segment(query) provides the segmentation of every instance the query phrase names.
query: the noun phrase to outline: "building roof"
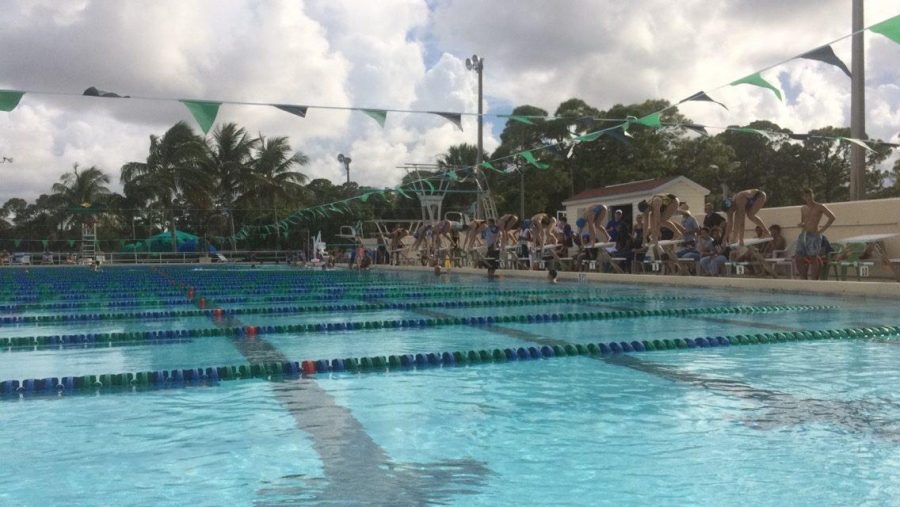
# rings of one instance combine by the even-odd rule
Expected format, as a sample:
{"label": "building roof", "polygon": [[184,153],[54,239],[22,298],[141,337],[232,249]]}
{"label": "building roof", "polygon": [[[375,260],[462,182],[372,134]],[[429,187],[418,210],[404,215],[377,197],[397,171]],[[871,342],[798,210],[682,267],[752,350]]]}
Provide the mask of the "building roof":
{"label": "building roof", "polygon": [[612,185],[583,191],[563,202],[570,202],[604,197],[605,198],[621,195],[637,193],[646,193],[651,192],[672,182],[683,177],[679,176],[671,176],[667,177],[637,181]]}

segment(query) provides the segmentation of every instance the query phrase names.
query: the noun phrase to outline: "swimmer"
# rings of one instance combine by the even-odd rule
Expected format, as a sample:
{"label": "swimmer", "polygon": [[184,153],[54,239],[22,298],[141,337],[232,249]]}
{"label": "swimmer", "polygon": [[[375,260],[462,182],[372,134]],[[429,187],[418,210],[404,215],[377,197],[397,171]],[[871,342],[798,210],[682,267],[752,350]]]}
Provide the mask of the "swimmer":
{"label": "swimmer", "polygon": [[644,232],[644,244],[658,243],[660,239],[660,230],[664,226],[674,232],[676,240],[683,237],[684,231],[682,226],[672,221],[671,218],[679,208],[680,202],[678,198],[673,194],[658,194],[651,197],[649,201],[641,201],[638,205],[639,211],[645,216],[644,221],[645,225]]}
{"label": "swimmer", "polygon": [[744,244],[745,224],[747,217],[763,230],[763,237],[770,237],[767,225],[756,215],[765,204],[768,198],[764,191],[757,189],[747,189],[734,194],[732,198],[723,200],[723,208],[727,214],[725,237],[730,243],[739,243],[742,247]]}
{"label": "swimmer", "polygon": [[538,213],[531,218],[532,240],[536,249],[542,251],[544,246],[558,243],[559,239],[556,235],[556,229],[557,221],[555,217],[552,217],[545,213]]}
{"label": "swimmer", "polygon": [[390,232],[389,239],[390,237],[390,248],[391,264],[400,265],[400,255],[399,251],[404,247],[402,240],[409,235],[409,231],[398,225]]}
{"label": "swimmer", "polygon": [[444,248],[442,239],[446,239],[449,247],[452,247],[455,243],[453,236],[458,235],[458,231],[462,230],[462,225],[458,222],[444,219],[438,222],[434,227],[432,233],[432,238],[434,242],[434,250],[437,252]]}
{"label": "swimmer", "polygon": [[423,244],[427,246],[427,241],[431,238],[433,226],[430,224],[423,224],[412,234],[415,240],[411,248],[414,252],[420,249]]}
{"label": "swimmer", "polygon": [[501,232],[500,243],[500,248],[502,252],[508,244],[514,244],[516,241],[517,226],[519,221],[519,217],[513,214],[505,214],[498,219],[496,223]]}
{"label": "swimmer", "polygon": [[476,243],[480,242],[482,233],[487,226],[486,220],[475,219],[463,226],[463,230],[465,230],[466,234],[463,247],[463,251],[470,251],[476,248]]}
{"label": "swimmer", "polygon": [[577,232],[577,236],[581,237],[585,228],[587,228],[589,239],[587,245],[596,243],[602,239],[602,242],[610,242],[610,237],[604,226],[604,222],[608,214],[608,207],[601,204],[591,207],[584,211],[583,215],[576,220]]}

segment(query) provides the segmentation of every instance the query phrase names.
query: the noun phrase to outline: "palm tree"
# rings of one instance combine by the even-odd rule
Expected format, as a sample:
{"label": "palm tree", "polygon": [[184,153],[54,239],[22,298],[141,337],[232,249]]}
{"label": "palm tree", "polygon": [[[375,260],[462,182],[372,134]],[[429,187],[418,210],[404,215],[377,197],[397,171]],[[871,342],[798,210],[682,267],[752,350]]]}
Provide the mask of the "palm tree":
{"label": "palm tree", "polygon": [[176,201],[195,204],[198,209],[208,205],[210,192],[210,176],[203,168],[203,161],[207,150],[204,140],[195,134],[185,122],[179,122],[169,129],[161,138],[151,134],[149,153],[146,162],[131,162],[122,166],[120,178],[125,187],[126,195],[133,194],[144,195],[148,204],[161,208],[164,215],[168,217],[172,238],[172,250],[177,252],[176,223],[174,205]]}
{"label": "palm tree", "polygon": [[59,182],[54,184],[51,188],[52,194],[48,197],[54,206],[59,225],[65,230],[71,223],[85,223],[85,213],[93,213],[88,208],[95,208],[94,204],[104,204],[112,193],[107,185],[111,182],[110,176],[94,166],[80,171],[77,162],[71,172],[67,172],[62,175]]}
{"label": "palm tree", "polygon": [[296,166],[304,166],[308,164],[308,157],[299,151],[291,154],[292,150],[286,137],[266,138],[260,135],[258,148],[254,155],[251,169],[241,183],[241,189],[245,198],[255,202],[268,204],[272,211],[273,224],[276,229],[276,248],[280,247],[281,232],[279,226],[279,219],[278,208],[279,204],[286,204],[302,191],[302,185],[308,180],[305,174],[291,170]]}
{"label": "palm tree", "polygon": [[[239,195],[241,181],[246,178],[252,166],[253,157],[253,151],[259,144],[259,139],[249,137],[244,129],[233,123],[228,123],[218,127],[214,132],[204,160],[204,169],[213,180],[212,198],[217,209],[224,210],[230,214],[234,213],[235,203]],[[216,219],[214,215],[207,219]],[[218,219],[225,218],[219,214]],[[233,242],[232,247],[236,248]]]}

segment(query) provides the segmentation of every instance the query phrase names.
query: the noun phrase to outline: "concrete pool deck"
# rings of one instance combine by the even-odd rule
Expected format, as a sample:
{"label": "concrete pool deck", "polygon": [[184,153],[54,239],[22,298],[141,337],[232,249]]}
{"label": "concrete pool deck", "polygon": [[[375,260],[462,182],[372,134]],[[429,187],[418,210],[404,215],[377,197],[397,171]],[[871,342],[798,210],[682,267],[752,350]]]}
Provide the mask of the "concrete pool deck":
{"label": "concrete pool deck", "polygon": [[[730,289],[795,293],[809,293],[825,295],[838,295],[900,299],[900,283],[893,281],[843,281],[821,280],[816,281],[788,279],[714,277],[684,276],[641,274],[587,273],[560,271],[557,278],[561,282],[578,282],[583,274],[586,282],[655,285],[675,287]],[[498,270],[498,275],[504,278],[547,280],[547,271],[509,270]],[[431,272],[432,268],[417,266],[394,266],[378,265],[374,269],[401,272]],[[486,277],[486,270],[470,268],[451,268],[451,273]]]}

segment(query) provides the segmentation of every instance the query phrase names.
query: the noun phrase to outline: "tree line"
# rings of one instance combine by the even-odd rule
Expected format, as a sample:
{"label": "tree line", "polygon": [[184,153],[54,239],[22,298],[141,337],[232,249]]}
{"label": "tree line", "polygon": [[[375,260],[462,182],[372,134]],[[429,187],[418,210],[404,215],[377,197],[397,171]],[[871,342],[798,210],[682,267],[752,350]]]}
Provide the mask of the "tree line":
{"label": "tree line", "polygon": [[[165,230],[174,231],[188,231],[223,249],[304,248],[308,237],[321,230],[326,241],[333,239],[340,226],[374,218],[398,219],[422,216],[417,200],[395,192],[351,202],[347,213],[305,219],[284,231],[277,223],[297,209],[343,200],[375,189],[352,182],[336,185],[324,178],[311,178],[302,171],[308,164],[307,155],[293,149],[286,137],[252,136],[236,123],[221,124],[205,139],[181,121],[160,136],[152,135],[146,159],[123,164],[118,176],[123,192],[111,191],[112,176],[100,168],[74,166],[33,202],[11,197],[0,209],[0,245],[12,250],[12,240],[46,240],[52,244],[80,239],[82,223],[96,218],[99,238],[107,241],[106,250],[117,250],[122,241],[146,238]],[[850,144],[823,138],[849,137],[849,128],[826,126],[800,136],[769,121],[758,121],[740,127],[776,134],[762,135],[748,131],[725,130],[715,135],[698,135],[695,129],[676,127],[693,123],[672,107],[663,113],[661,130],[634,125],[625,132],[617,129],[592,141],[569,143],[576,136],[617,125],[622,117],[641,117],[669,107],[667,101],[653,100],[599,110],[576,98],[561,103],[551,116],[537,106],[518,106],[511,114],[529,118],[531,123],[509,120],[500,136],[501,144],[494,152],[482,154],[501,172],[485,170],[485,177],[501,212],[519,213],[523,189],[525,215],[561,209],[561,202],[583,190],[617,183],[682,174],[710,189],[712,202],[719,202],[723,196],[745,188],[765,188],[771,206],[798,204],[797,190],[808,187],[825,203],[846,200],[849,194]],[[477,185],[467,168],[475,164],[478,150],[471,144],[451,146],[437,161],[439,169],[408,174],[403,180],[404,185],[423,177],[446,177],[453,171],[451,191],[444,200],[444,211],[473,212]],[[873,144],[874,152],[867,153],[866,194],[874,198],[900,196],[900,161],[887,171],[879,165],[890,155],[890,146]],[[537,169],[514,154],[554,142],[559,146],[532,152],[545,169]],[[232,235],[246,225],[252,233],[238,241]]]}

